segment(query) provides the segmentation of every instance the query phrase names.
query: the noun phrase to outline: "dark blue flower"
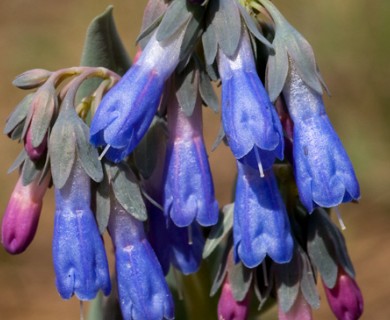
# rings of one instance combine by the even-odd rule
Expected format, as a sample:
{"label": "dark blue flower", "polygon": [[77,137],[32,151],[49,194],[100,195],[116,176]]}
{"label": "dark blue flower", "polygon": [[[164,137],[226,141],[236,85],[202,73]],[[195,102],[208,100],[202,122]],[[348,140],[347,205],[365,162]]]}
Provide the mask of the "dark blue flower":
{"label": "dark blue flower", "polygon": [[267,255],[273,260],[278,263],[286,263],[292,258],[293,248],[293,241],[290,232],[290,226],[286,210],[283,201],[279,192],[276,180],[272,168],[265,171],[265,175],[262,179],[257,171],[250,166],[237,162],[238,168],[238,174],[235,199],[233,233],[234,238],[235,260],[237,261],[241,260],[247,267],[252,268],[258,266]]}
{"label": "dark blue flower", "polygon": [[160,264],[144,233],[144,228],[142,223],[134,218],[119,205],[115,200],[112,204],[109,222],[109,231],[114,243],[115,247],[116,268],[119,298],[122,313],[124,320],[141,320],[170,319],[174,319],[174,309],[173,300],[164,277]]}
{"label": "dark blue flower", "polygon": [[[220,49],[219,54],[219,70],[222,81],[222,120],[225,133],[230,147],[236,159],[241,159],[252,151],[256,145],[266,158],[276,158],[283,159],[283,139],[282,128],[276,112],[271,102],[257,73],[250,42],[246,31],[241,40],[237,53],[232,57],[227,57]],[[258,155],[259,160],[261,161],[261,155]]]}
{"label": "dark blue flower", "polygon": [[207,156],[204,144],[202,132],[202,124],[201,101],[199,95],[197,104],[191,116],[187,117],[179,105],[174,93],[170,102],[168,113],[169,139],[167,146],[166,160],[165,164],[164,199],[164,210],[170,217],[175,224],[180,227],[184,227],[189,226],[195,219],[201,226],[207,226],[214,225],[218,219],[218,204],[214,195],[214,188]]}
{"label": "dark blue flower", "polygon": [[149,230],[148,234],[150,242],[162,267],[164,274],[168,274],[171,262],[174,267],[186,275],[196,272],[199,268],[202,259],[202,255],[204,244],[204,238],[198,224],[194,222],[188,227],[178,227],[173,223],[169,217],[165,217],[163,213],[160,209],[153,206],[152,205],[148,211],[149,217]]}
{"label": "dark blue flower", "polygon": [[182,40],[182,36],[175,37],[167,42],[161,43],[156,40],[155,35],[153,35],[138,60],[116,85],[106,94],[99,106],[91,122],[90,139],[91,143],[97,146],[101,146],[110,145],[106,155],[109,160],[116,162],[120,161],[133,151],[144,135],[151,124],[154,115],[157,110],[165,81],[173,71],[179,62],[180,44]]}
{"label": "dark blue flower", "polygon": [[55,189],[56,206],[53,244],[53,256],[57,288],[62,298],[69,299],[74,293],[81,300],[89,300],[94,298],[101,288],[106,295],[110,293],[111,287],[108,265],[104,247],[94,216],[90,208],[90,182],[89,178],[85,173],[79,161],[76,160],[75,166],[68,180],[62,189]]}
{"label": "dark blue flower", "polygon": [[349,158],[326,113],[321,95],[312,90],[303,82],[293,64],[283,92],[289,112],[294,123],[293,140],[293,146],[294,168],[300,199],[310,213],[316,206],[327,207],[333,207],[345,202],[358,199],[360,195],[359,185],[353,168]]}

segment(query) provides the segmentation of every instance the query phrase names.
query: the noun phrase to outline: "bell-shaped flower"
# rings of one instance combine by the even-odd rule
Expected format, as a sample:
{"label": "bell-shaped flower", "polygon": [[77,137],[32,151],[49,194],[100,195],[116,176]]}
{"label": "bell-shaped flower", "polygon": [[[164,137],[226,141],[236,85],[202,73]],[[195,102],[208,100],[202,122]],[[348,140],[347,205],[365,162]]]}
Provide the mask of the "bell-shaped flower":
{"label": "bell-shaped flower", "polygon": [[[283,137],[282,128],[276,112],[257,73],[254,59],[249,37],[246,30],[241,37],[240,44],[236,53],[233,57],[229,57],[224,54],[222,50],[219,50],[218,61],[219,72],[222,80],[222,121],[224,130],[231,150],[236,159],[241,159],[252,151],[257,146],[258,150],[259,165],[262,157],[283,159]],[[263,169],[268,169],[265,165]]]}
{"label": "bell-shaped flower", "polygon": [[2,222],[1,241],[5,249],[12,254],[18,254],[24,251],[32,241],[36,232],[42,207],[42,201],[50,180],[50,175],[46,176],[40,184],[39,182],[40,176],[39,176],[29,184],[25,186],[22,181],[22,177],[20,177],[14,189],[6,209]]}
{"label": "bell-shaped flower", "polygon": [[96,146],[107,146],[108,150],[106,155],[109,160],[116,162],[120,161],[132,152],[145,134],[151,123],[154,115],[157,110],[165,81],[174,70],[179,62],[180,49],[184,31],[179,34],[163,42],[157,41],[156,34],[153,35],[137,61],[115,86],[105,95],[96,112],[91,122],[90,135],[90,142]]}
{"label": "bell-shaped flower", "polygon": [[201,226],[207,226],[214,225],[218,219],[218,204],[214,195],[214,188],[207,155],[204,144],[202,129],[202,120],[201,99],[198,95],[195,107],[191,116],[186,116],[179,104],[174,93],[170,97],[168,109],[168,119],[169,137],[165,162],[164,203],[164,208],[165,212],[177,226],[182,227],[189,226],[195,219]]}
{"label": "bell-shaped flower", "polygon": [[327,208],[336,206],[343,202],[356,200],[361,196],[358,182],[350,160],[326,113],[321,95],[316,92],[304,83],[292,62],[288,77],[283,90],[283,94],[291,117],[294,123],[293,138],[293,146],[294,168],[299,195],[303,204],[309,212],[313,211],[314,207],[318,206]]}
{"label": "bell-shaped flower", "polygon": [[174,319],[174,309],[173,300],[158,260],[145,235],[143,223],[135,219],[130,213],[126,212],[123,208],[117,201],[112,201],[111,206],[109,224],[108,228],[115,247],[116,270],[119,298],[122,313],[124,320],[141,320],[170,319]]}
{"label": "bell-shaped flower", "polygon": [[310,305],[305,299],[302,293],[299,291],[298,295],[294,303],[288,312],[284,312],[280,306],[278,309],[278,319],[281,320],[311,320],[313,319],[312,314],[312,309]]}
{"label": "bell-shaped flower", "polygon": [[196,272],[199,268],[202,258],[202,254],[205,242],[200,227],[195,221],[189,227],[178,227],[173,223],[171,219],[163,214],[160,209],[153,206],[152,205],[148,211],[149,217],[149,226],[148,237],[163,270],[164,275],[168,274],[171,262],[176,269],[186,275]]}
{"label": "bell-shaped flower", "polygon": [[105,295],[109,294],[111,289],[110,278],[105,250],[94,216],[90,208],[90,202],[91,198],[90,189],[90,179],[82,167],[79,159],[77,159],[70,175],[63,188],[55,190],[55,196],[56,206],[54,230],[53,245],[53,256],[57,288],[62,298],[69,299],[74,293],[81,300],[89,300],[94,298],[101,288]]}
{"label": "bell-shaped flower", "polygon": [[363,312],[363,299],[362,294],[357,284],[354,279],[349,276],[341,267],[339,270],[338,277],[334,288],[327,288],[324,282],[323,283],[328,302],[331,308],[337,319],[342,320],[355,320],[360,318]]}
{"label": "bell-shaped flower", "polygon": [[222,289],[218,304],[218,320],[243,320],[247,319],[249,312],[250,305],[249,292],[242,301],[236,301],[233,295],[232,289],[227,277],[226,276]]}
{"label": "bell-shaped flower", "polygon": [[293,252],[293,240],[290,231],[290,225],[286,210],[281,196],[279,192],[276,179],[272,170],[272,168],[265,171],[262,179],[258,171],[238,161],[238,173],[235,198],[233,231],[235,260],[237,261],[241,260],[246,267],[253,268],[259,265],[267,255],[277,263],[285,263],[291,260]]}

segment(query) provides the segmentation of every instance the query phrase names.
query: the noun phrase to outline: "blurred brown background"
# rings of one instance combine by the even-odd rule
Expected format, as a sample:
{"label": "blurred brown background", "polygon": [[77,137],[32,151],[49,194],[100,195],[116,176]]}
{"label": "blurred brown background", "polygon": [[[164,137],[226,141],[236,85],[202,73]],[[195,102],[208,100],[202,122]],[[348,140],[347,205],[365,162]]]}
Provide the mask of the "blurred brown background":
{"label": "blurred brown background", "polygon": [[[323,75],[332,93],[332,98],[325,98],[328,112],[353,162],[361,183],[362,197],[359,205],[348,204],[340,206],[347,229],[344,233],[357,273],[357,280],[363,292],[365,303],[364,319],[390,319],[390,277],[388,273],[390,234],[390,171],[389,167],[390,109],[390,62],[390,1],[381,0],[279,0],[274,1],[287,18],[312,44]],[[78,64],[86,29],[91,19],[102,12],[110,2],[115,5],[114,13],[119,31],[131,55],[135,53],[134,41],[140,26],[144,1],[73,0],[63,1],[35,0],[4,1],[0,1],[0,95],[1,99],[0,121],[3,125],[6,118],[13,108],[23,96],[23,92],[12,87],[11,82],[15,76],[26,70],[39,67],[51,70]],[[0,247],[0,319],[79,319],[78,300],[62,301],[55,289],[51,255],[51,243],[53,219],[53,196],[50,192],[46,197],[46,202],[36,237],[28,251],[19,256],[10,256]],[[217,195],[221,205],[229,202],[230,190],[226,186],[232,182],[233,161],[228,150],[223,146],[210,155]],[[2,188],[0,194],[0,211],[4,211],[18,174],[6,175],[7,170],[22,147],[1,136],[0,180]],[[321,309],[315,312],[315,319],[333,319],[323,294]],[[218,129],[214,123],[205,126],[207,133],[207,149],[211,146]],[[265,318],[274,320],[276,316],[273,310]],[[216,121],[219,117],[206,113]]]}

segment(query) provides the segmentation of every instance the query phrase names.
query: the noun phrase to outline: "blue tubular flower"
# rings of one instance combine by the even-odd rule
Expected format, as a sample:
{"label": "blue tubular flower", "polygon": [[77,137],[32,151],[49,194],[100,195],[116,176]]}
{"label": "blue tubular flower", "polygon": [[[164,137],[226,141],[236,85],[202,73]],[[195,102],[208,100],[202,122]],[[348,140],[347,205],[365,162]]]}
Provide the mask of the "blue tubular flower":
{"label": "blue tubular flower", "polygon": [[201,226],[207,226],[214,225],[218,219],[218,204],[214,195],[214,189],[209,165],[202,134],[202,119],[201,100],[199,95],[192,115],[187,117],[179,105],[175,95],[172,93],[168,113],[169,140],[167,146],[167,150],[165,166],[164,201],[164,210],[170,217],[175,224],[180,227],[189,226],[195,219]]}
{"label": "blue tubular flower", "polygon": [[202,254],[204,246],[204,239],[200,229],[197,223],[192,223],[189,227],[179,228],[173,223],[169,217],[165,217],[159,209],[151,206],[149,212],[149,231],[148,233],[151,244],[156,253],[156,255],[159,260],[165,275],[169,272],[170,262],[176,268],[186,275],[196,272],[199,268],[202,258]]}
{"label": "blue tubular flower", "polygon": [[173,300],[164,277],[161,267],[154,252],[145,236],[143,224],[134,218],[122,208],[118,202],[114,201],[112,205],[109,222],[109,231],[115,246],[116,268],[119,298],[123,317],[126,320],[141,320],[174,319],[174,311]]}
{"label": "blue tubular flower", "polygon": [[278,189],[276,179],[271,168],[265,172],[265,177],[261,178],[256,170],[249,166],[237,162],[238,166],[238,174],[235,199],[233,232],[235,253],[235,261],[241,260],[245,266],[252,268],[258,266],[267,255],[277,263],[285,263],[291,260],[293,252],[293,241],[290,232],[290,227],[288,218],[284,204]]}
{"label": "blue tubular flower", "polygon": [[260,153],[260,162],[262,155],[267,158],[276,158],[283,159],[283,139],[282,128],[276,112],[265,90],[257,73],[250,42],[247,32],[245,31],[242,37],[237,53],[232,57],[228,57],[219,49],[219,71],[222,81],[222,120],[225,133],[230,147],[236,159],[241,159],[252,151],[256,145]]}
{"label": "blue tubular flower", "polygon": [[291,64],[290,73],[286,82],[283,92],[289,112],[294,123],[293,142],[294,168],[300,199],[310,213],[316,206],[327,207],[333,207],[360,197],[359,185],[349,158],[330,122],[326,114],[322,97],[307,86],[302,80],[293,64]]}
{"label": "blue tubular flower", "polygon": [[151,124],[154,115],[157,110],[165,81],[173,71],[179,62],[180,46],[183,38],[183,34],[163,43],[158,42],[154,34],[143,51],[139,59],[123,77],[114,88],[113,88],[106,94],[98,108],[92,120],[90,132],[90,142],[96,146],[102,146],[109,145],[110,147],[106,155],[109,160],[118,162],[130,154],[140,141]]}
{"label": "blue tubular flower", "polygon": [[99,289],[102,289],[105,295],[110,294],[111,286],[108,265],[104,247],[94,216],[90,208],[90,179],[84,171],[79,160],[77,159],[74,166],[73,171],[63,188],[55,190],[56,206],[53,245],[53,253],[54,265],[56,276],[56,286],[62,298],[69,299],[74,293],[81,300],[89,300],[95,297]]}

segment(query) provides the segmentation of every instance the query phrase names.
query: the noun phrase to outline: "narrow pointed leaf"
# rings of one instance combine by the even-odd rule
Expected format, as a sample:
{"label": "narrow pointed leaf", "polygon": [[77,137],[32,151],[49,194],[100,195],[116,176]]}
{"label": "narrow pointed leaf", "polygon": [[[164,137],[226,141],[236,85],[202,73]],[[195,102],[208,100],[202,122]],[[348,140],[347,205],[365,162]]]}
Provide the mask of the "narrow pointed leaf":
{"label": "narrow pointed leaf", "polygon": [[31,94],[26,95],[23,99],[16,107],[8,119],[6,123],[6,125],[3,131],[4,134],[8,135],[11,131],[15,129],[16,126],[26,119],[30,105],[34,95],[34,93],[29,93]]}

